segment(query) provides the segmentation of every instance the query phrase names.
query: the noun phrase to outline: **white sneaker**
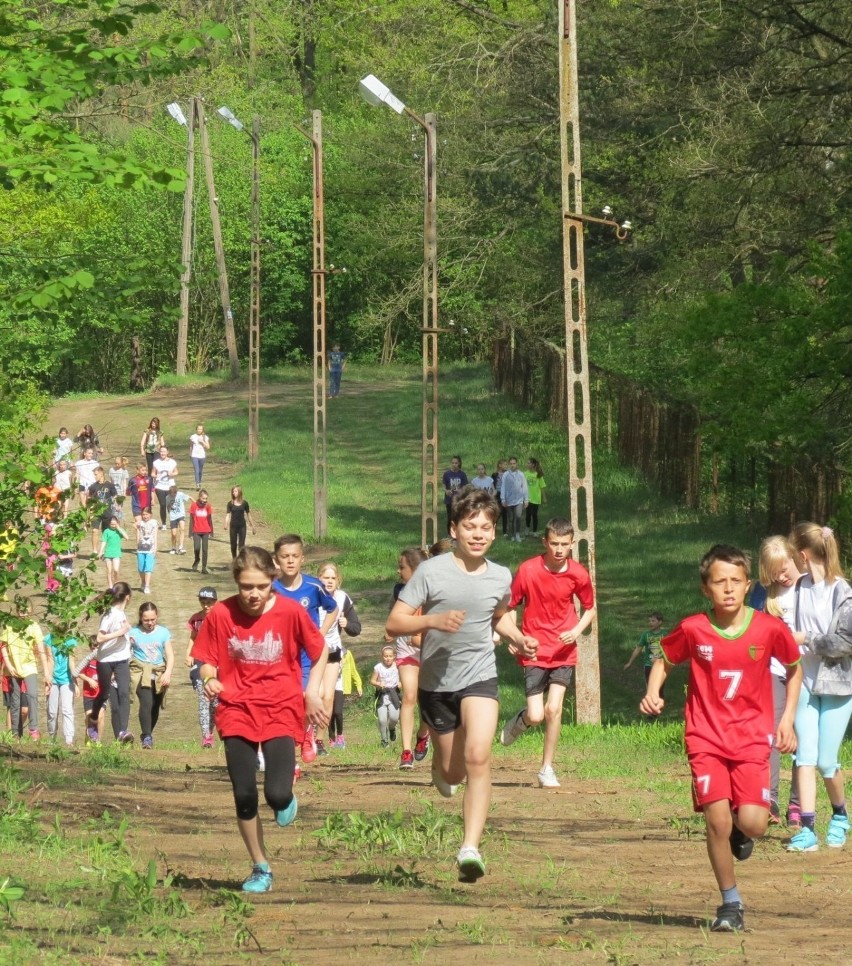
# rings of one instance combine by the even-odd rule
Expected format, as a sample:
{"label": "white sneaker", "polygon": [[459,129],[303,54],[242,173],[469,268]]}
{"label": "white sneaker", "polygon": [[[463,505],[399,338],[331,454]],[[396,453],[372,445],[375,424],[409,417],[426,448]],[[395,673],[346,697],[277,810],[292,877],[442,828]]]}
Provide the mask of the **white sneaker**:
{"label": "white sneaker", "polygon": [[265,759],[262,751],[258,749],[257,756],[257,771],[263,773],[265,772]]}
{"label": "white sneaker", "polygon": [[561,788],[560,783],[556,777],[554,770],[551,766],[547,766],[538,772],[538,780],[540,788]]}
{"label": "white sneaker", "polygon": [[504,746],[509,746],[522,734],[528,729],[528,725],[523,721],[523,709],[507,721],[502,730],[500,736],[500,743]]}
{"label": "white sneaker", "polygon": [[450,784],[444,780],[439,770],[433,757],[432,764],[432,783],[443,797],[450,798],[456,794],[459,786]]}

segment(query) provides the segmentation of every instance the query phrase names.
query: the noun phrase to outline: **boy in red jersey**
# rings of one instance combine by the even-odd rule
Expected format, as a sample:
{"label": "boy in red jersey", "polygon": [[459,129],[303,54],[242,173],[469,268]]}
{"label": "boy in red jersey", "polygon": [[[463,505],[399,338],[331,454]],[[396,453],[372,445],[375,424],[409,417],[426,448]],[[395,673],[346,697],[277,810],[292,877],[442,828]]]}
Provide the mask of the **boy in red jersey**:
{"label": "boy in red jersey", "polygon": [[[773,741],[781,752],[794,752],[796,745],[793,723],[802,677],[799,649],[784,621],[745,606],[751,562],[743,551],[728,545],[715,545],[702,559],[700,569],[702,592],[711,602],[711,613],[688,616],[660,642],[664,657],[654,663],[640,711],[657,716],[665,704],[659,693],[672,665],[689,660],[690,669],[685,714],[685,744],[693,779],[694,810],[705,813],[708,856],[723,899],[711,927],[711,931],[738,931],[744,928],[743,907],[735,880],[733,859],[746,860],[753,850],[753,839],[765,834],[769,816],[769,757]],[[785,708],[775,732],[770,661],[773,656],[788,667]]]}
{"label": "boy in red jersey", "polygon": [[[558,517],[547,522],[542,542],[546,553],[522,562],[513,580],[510,603],[513,609],[523,602],[522,632],[540,641],[534,658],[515,651],[516,660],[524,669],[527,706],[510,718],[501,732],[501,744],[508,746],[530,727],[545,723],[543,758],[537,781],[542,788],[561,787],[552,766],[561,727],[564,698],[577,662],[577,639],[590,624],[596,613],[594,592],[588,570],[571,558],[574,530],[569,520]],[[574,597],[579,600],[583,613],[578,619]]]}

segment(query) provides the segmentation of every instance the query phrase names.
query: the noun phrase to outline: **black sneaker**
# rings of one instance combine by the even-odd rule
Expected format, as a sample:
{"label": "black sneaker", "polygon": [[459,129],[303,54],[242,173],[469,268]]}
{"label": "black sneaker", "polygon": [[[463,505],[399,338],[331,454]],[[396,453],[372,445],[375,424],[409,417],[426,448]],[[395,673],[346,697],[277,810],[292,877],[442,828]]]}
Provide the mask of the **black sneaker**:
{"label": "black sneaker", "polygon": [[729,840],[731,851],[734,857],[739,861],[744,861],[750,857],[753,851],[754,845],[754,840],[746,836],[738,827],[734,826],[731,833]]}
{"label": "black sneaker", "polygon": [[389,732],[390,741],[395,742],[397,738],[396,729],[392,728],[391,728]]}
{"label": "black sneaker", "polygon": [[710,927],[710,931],[723,931],[736,932],[744,930],[744,906],[739,902],[731,902],[723,904],[717,908],[716,917],[713,921]]}

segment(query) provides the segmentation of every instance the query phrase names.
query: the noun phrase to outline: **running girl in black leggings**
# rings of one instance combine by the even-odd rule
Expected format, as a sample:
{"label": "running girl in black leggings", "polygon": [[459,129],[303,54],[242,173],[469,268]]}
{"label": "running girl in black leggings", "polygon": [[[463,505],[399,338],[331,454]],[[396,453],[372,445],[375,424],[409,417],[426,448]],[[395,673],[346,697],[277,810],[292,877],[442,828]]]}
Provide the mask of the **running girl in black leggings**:
{"label": "running girl in black leggings", "polygon": [[247,524],[251,526],[252,535],[256,534],[255,524],[251,516],[249,503],[244,499],[242,488],[238,486],[234,486],[231,491],[231,500],[227,502],[225,524],[229,531],[231,554],[233,559],[242,550],[245,544]]}
{"label": "running girl in black leggings", "polygon": [[[261,893],[271,890],[272,881],[258,809],[256,758],[259,747],[265,757],[264,796],[280,827],[293,823],[298,807],[292,790],[295,764],[295,741],[304,738],[305,719],[321,728],[328,722],[319,692],[327,657],[324,639],[301,605],[273,592],[272,585],[278,571],[270,554],[261,548],[246,547],[235,558],[232,568],[238,594],[216,604],[203,620],[193,647],[193,657],[203,662],[200,670],[206,697],[217,698],[216,727],[224,744],[226,761],[233,789],[239,830],[252,862],[252,872],[242,885],[243,892]],[[302,648],[313,662],[303,697],[299,653]]]}

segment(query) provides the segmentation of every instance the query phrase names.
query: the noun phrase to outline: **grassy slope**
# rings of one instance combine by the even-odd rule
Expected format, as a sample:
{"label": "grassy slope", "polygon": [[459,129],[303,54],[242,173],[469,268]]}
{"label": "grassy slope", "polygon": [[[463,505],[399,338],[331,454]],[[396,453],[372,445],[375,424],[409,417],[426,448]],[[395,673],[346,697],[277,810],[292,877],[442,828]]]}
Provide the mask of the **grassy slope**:
{"label": "grassy slope", "polygon": [[[399,549],[419,542],[421,387],[419,369],[395,367],[380,371],[352,366],[345,372],[343,397],[328,402],[329,548],[343,568],[346,587],[363,595],[361,607],[386,607]],[[617,467],[610,453],[595,453],[596,506],[602,690],[605,721],[633,720],[643,677],[638,665],[625,674],[621,669],[651,610],[661,609],[670,623],[703,606],[697,587],[697,561],[710,544],[721,540],[756,544],[754,535],[684,510],[658,498],[631,473]],[[514,453],[523,461],[534,454],[546,469],[548,503],[542,515],[568,514],[566,433],[495,393],[484,367],[447,366],[440,383],[440,447],[442,467],[452,453],[460,453],[469,472],[482,460],[492,471],[497,458]],[[292,387],[292,404],[261,411],[261,458],[254,466],[242,466],[236,480],[279,530],[309,534],[313,531],[311,381],[307,371],[290,370],[264,376]],[[239,462],[245,449],[245,411],[240,404],[232,420],[207,425],[221,455]],[[530,539],[520,546],[497,541],[491,556],[512,568],[538,549]],[[508,671],[503,680],[517,686],[519,676]]]}

